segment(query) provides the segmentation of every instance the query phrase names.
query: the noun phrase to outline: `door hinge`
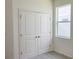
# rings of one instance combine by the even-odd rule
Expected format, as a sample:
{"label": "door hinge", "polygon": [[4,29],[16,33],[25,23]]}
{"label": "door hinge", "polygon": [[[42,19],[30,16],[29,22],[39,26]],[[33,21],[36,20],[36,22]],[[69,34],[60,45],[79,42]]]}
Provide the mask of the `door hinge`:
{"label": "door hinge", "polygon": [[50,16],[50,20],[51,22],[51,18]]}
{"label": "door hinge", "polygon": [[20,20],[22,17],[22,15],[20,15]]}
{"label": "door hinge", "polygon": [[51,34],[51,32],[48,33]]}
{"label": "door hinge", "polygon": [[22,34],[20,34],[18,35],[22,37]]}
{"label": "door hinge", "polygon": [[22,55],[23,54],[22,50],[20,54]]}

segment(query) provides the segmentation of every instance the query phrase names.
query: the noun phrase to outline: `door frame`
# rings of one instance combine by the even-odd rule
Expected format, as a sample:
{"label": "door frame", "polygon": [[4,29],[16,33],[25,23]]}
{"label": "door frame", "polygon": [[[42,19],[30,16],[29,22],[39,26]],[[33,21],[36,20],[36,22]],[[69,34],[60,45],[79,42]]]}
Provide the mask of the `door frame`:
{"label": "door frame", "polygon": [[[49,14],[50,15],[50,18],[52,20],[52,16],[50,15],[50,13],[47,12],[41,12],[41,11],[33,11],[33,10],[20,9],[20,8],[18,8],[18,50],[19,50],[19,59],[22,59],[20,58],[21,55],[20,54],[22,53],[20,52],[20,38],[19,35],[21,34],[19,32],[20,32],[20,29],[19,28],[20,28],[20,23],[19,22],[20,22],[19,20],[20,20],[21,17],[20,12],[33,12],[33,13]],[[52,27],[49,28],[52,30]],[[50,25],[51,26],[52,24]],[[51,21],[52,22],[52,21]],[[52,32],[51,32],[52,33]],[[52,35],[52,34],[51,35]],[[52,38],[52,37],[51,38]]]}

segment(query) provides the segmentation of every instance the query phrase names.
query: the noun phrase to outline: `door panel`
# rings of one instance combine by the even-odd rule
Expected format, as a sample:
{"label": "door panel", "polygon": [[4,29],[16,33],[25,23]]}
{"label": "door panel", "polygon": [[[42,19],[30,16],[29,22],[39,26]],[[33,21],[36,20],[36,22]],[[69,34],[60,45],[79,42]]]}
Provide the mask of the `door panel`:
{"label": "door panel", "polygon": [[44,53],[49,51],[51,39],[50,41],[50,18],[48,14],[41,14],[41,25],[40,23],[41,27],[40,30],[41,30],[40,34],[40,38],[38,39],[39,45],[39,54]]}
{"label": "door panel", "polygon": [[48,14],[41,14],[41,33],[43,34],[47,33],[45,34],[49,34],[50,30],[50,18]]}
{"label": "door panel", "polygon": [[31,13],[27,12],[25,15],[25,34],[28,35],[35,35],[35,13]]}
{"label": "door panel", "polygon": [[[20,46],[21,48],[22,53],[21,58],[22,59],[27,59],[37,55],[37,49],[35,48],[37,48],[36,45],[37,45],[36,42],[35,38],[32,38],[32,39],[28,37],[29,38],[26,37],[22,37],[24,38],[20,40],[21,44]],[[22,42],[23,42],[23,43],[22,44]]]}
{"label": "door panel", "polygon": [[22,18],[20,20],[20,35],[21,33],[20,40],[20,59],[27,59],[37,55],[37,42],[35,41],[37,41],[35,37],[35,22],[36,18],[35,20],[36,14],[34,13],[27,12],[23,12],[20,14]]}

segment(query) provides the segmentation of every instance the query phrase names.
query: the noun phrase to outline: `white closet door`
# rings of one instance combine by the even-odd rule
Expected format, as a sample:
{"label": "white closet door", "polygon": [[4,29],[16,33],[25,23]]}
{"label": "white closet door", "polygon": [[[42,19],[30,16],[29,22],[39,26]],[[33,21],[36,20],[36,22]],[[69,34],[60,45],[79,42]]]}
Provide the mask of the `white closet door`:
{"label": "white closet door", "polygon": [[39,54],[47,52],[50,50],[50,46],[51,42],[50,37],[50,16],[47,14],[40,14],[40,19],[41,23],[39,24],[41,25],[40,28],[41,26],[40,31],[41,31],[40,34],[40,38],[38,39],[39,45]]}
{"label": "white closet door", "polygon": [[27,12],[23,12],[19,14],[21,15],[21,17],[19,22],[20,24],[19,29],[21,30],[19,31],[20,37],[20,59],[27,59],[37,55],[37,41],[35,37],[36,37],[35,33],[36,34],[35,30],[36,32],[35,25],[36,20],[35,22],[36,18],[36,14],[35,13]]}
{"label": "white closet door", "polygon": [[19,15],[20,15],[19,24],[19,35],[20,47],[19,45],[20,49],[20,59],[28,59],[39,54],[44,53],[49,51],[51,39],[50,41],[50,18],[48,14],[41,13],[29,12],[20,12]]}

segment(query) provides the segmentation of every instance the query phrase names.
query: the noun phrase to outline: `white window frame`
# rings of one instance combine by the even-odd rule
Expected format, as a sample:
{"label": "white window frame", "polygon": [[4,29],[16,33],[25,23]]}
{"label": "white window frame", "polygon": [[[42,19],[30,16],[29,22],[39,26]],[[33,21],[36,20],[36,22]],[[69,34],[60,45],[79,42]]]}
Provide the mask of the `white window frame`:
{"label": "white window frame", "polygon": [[[55,16],[56,20],[55,23],[56,27],[55,30],[56,28],[55,34],[57,35],[54,35],[58,38],[69,39],[71,39],[71,13],[70,16],[70,21],[57,21],[58,19],[58,8],[63,7],[69,5],[70,5],[71,8],[71,6],[72,5],[68,4],[67,5],[56,7],[56,18]],[[58,23],[70,23],[70,37],[60,36],[58,36]]]}

